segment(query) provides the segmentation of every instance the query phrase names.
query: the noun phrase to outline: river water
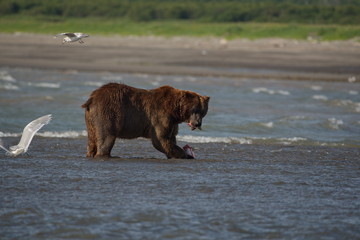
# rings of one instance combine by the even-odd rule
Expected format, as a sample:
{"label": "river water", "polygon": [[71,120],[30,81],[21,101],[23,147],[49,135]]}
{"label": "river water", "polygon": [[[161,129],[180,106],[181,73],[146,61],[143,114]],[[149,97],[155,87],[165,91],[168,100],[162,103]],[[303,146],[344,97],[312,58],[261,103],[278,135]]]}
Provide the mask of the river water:
{"label": "river water", "polygon": [[[323,82],[241,79],[182,76],[164,76],[137,74],[118,74],[106,72],[57,71],[16,68],[0,68],[0,137],[6,147],[17,144],[23,127],[32,120],[46,114],[53,114],[53,120],[36,135],[27,154],[11,159],[0,151],[0,239],[252,239],[360,239],[360,94],[360,85],[355,82]],[[118,140],[112,152],[115,158],[108,160],[96,160],[86,159],[86,135],[83,110],[80,106],[93,90],[108,82],[120,82],[137,87],[149,89],[168,84],[177,88],[194,91],[211,97],[208,115],[203,119],[203,131],[190,131],[185,124],[180,125],[178,140],[180,145],[190,144],[194,149],[197,160],[167,160],[164,155],[156,151],[147,139]]]}

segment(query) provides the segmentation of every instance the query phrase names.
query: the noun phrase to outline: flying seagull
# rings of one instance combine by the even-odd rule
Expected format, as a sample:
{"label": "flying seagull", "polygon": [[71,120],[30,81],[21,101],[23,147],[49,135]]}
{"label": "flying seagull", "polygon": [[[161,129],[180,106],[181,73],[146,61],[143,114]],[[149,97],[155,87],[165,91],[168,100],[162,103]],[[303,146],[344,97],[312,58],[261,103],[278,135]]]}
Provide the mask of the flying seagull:
{"label": "flying seagull", "polygon": [[21,139],[18,145],[12,146],[11,146],[8,151],[4,146],[0,145],[1,148],[6,151],[6,155],[11,156],[16,156],[27,152],[29,146],[35,134],[45,125],[49,123],[52,118],[52,114],[49,114],[36,119],[31,122],[24,128]]}
{"label": "flying seagull", "polygon": [[61,33],[56,35],[55,34],[55,38],[61,36],[65,36],[62,43],[63,44],[67,42],[74,42],[78,41],[79,43],[83,43],[85,42],[81,39],[84,38],[89,37],[89,35],[88,34],[80,33]]}

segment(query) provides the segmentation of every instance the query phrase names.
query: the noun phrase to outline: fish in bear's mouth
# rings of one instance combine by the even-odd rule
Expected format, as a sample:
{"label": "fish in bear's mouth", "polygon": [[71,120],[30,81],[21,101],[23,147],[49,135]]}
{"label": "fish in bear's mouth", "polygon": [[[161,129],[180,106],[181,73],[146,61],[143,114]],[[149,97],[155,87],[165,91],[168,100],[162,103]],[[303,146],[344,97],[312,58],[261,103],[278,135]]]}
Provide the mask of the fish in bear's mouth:
{"label": "fish in bear's mouth", "polygon": [[192,123],[188,122],[187,125],[191,128],[189,129],[193,130],[197,129],[202,130],[200,126],[198,127],[194,126]]}

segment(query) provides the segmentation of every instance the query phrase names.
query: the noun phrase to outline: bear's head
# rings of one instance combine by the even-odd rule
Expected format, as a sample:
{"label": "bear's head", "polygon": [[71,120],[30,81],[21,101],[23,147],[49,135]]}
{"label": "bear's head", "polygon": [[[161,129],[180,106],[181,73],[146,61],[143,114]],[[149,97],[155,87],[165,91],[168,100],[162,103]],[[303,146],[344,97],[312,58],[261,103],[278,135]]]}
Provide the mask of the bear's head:
{"label": "bear's head", "polygon": [[207,114],[210,97],[206,96],[202,96],[194,92],[188,91],[184,91],[183,90],[182,95],[180,102],[180,108],[182,119],[182,121],[187,123],[191,130],[200,129],[201,131],[202,120],[205,116]]}

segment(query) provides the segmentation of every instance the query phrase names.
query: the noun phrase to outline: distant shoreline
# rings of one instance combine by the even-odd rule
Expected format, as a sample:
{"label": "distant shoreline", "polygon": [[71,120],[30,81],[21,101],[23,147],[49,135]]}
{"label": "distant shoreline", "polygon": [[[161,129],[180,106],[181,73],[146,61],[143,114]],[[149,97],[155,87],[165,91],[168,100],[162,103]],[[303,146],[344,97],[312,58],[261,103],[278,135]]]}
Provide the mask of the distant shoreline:
{"label": "distant shoreline", "polygon": [[158,37],[145,37],[95,36],[85,39],[85,44],[74,43],[61,45],[61,39],[54,39],[52,35],[21,33],[15,34],[0,34],[0,67],[18,67],[67,70],[90,71],[101,71],[169,75],[183,75],[246,78],[279,79],[319,81],[347,81],[351,78],[358,82],[360,81],[360,43],[353,41],[322,42],[318,43],[303,41],[276,39],[263,39],[251,41],[242,39],[228,40],[212,37],[174,37],[170,38]]}

